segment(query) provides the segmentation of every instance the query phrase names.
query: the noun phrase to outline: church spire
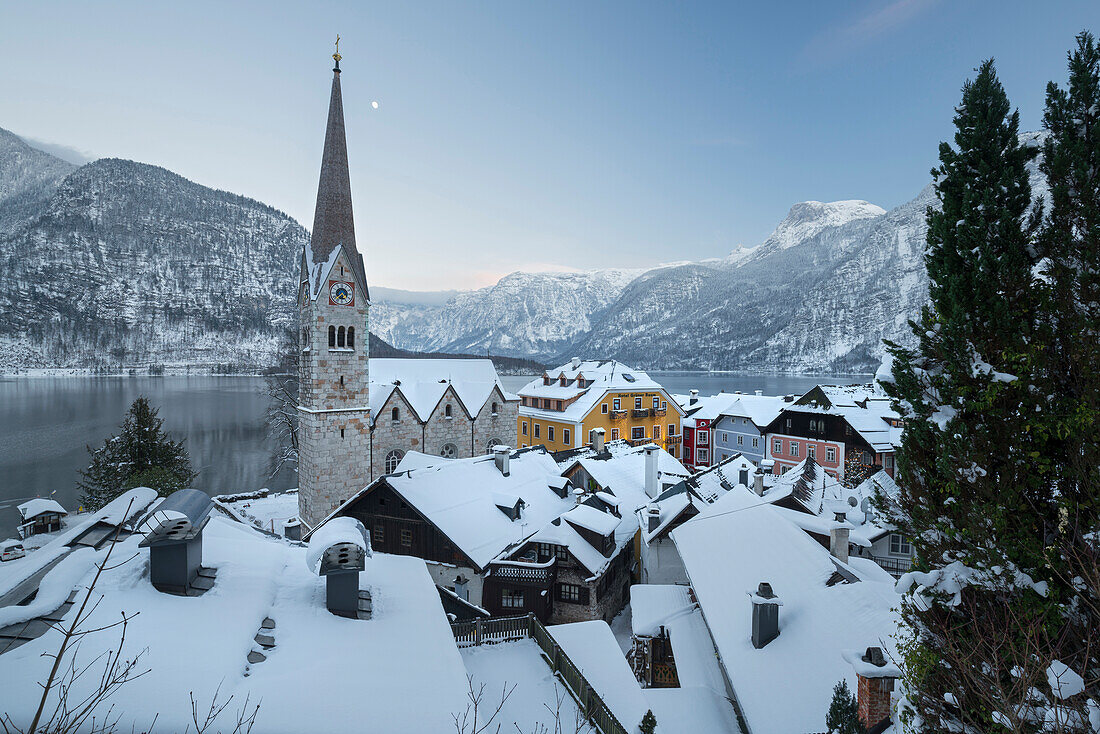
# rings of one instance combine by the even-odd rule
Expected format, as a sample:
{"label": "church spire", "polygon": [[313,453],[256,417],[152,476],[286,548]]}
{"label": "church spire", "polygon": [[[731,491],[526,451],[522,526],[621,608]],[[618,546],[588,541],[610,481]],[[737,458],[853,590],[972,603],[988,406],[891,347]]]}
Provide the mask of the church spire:
{"label": "church spire", "polygon": [[339,55],[337,38],[337,51],[333,55],[335,64],[316,204],[315,215],[310,244],[313,262],[326,262],[337,246],[342,245],[365,288],[366,280],[361,257],[356,248],[349,173],[340,81]]}

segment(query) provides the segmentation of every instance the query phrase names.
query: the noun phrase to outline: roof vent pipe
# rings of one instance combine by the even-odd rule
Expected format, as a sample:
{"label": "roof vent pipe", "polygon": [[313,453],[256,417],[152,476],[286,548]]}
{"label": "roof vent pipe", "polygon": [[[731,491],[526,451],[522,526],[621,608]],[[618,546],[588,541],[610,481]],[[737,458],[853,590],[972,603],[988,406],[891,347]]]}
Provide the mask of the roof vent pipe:
{"label": "roof vent pipe", "polygon": [[644,477],[644,488],[647,495],[651,498],[655,498],[658,493],[658,452],[660,451],[659,447],[653,444],[649,444],[644,447],[645,456]]}
{"label": "roof vent pipe", "polygon": [[758,649],[762,648],[779,635],[779,608],[782,604],[781,600],[775,595],[769,583],[761,582],[756,593],[750,595],[752,603],[752,624],[751,637],[754,648]]}
{"label": "roof vent pipe", "polygon": [[591,432],[592,438],[592,449],[598,454],[604,452],[604,444],[605,430],[602,428],[596,428]]}
{"label": "roof vent pipe", "polygon": [[497,468],[505,478],[510,475],[509,461],[510,463],[510,447],[502,445],[493,446],[494,461]]}
{"label": "roof vent pipe", "polygon": [[830,529],[830,554],[843,563],[848,563],[849,557],[849,540],[850,528],[842,526],[835,526]]}

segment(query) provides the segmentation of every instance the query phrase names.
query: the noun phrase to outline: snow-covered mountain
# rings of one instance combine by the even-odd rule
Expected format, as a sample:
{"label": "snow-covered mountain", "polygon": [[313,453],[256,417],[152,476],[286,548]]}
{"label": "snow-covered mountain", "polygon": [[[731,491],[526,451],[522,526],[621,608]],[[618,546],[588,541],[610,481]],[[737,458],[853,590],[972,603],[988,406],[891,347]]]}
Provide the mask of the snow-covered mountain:
{"label": "snow-covered mountain", "polygon": [[625,287],[643,273],[645,269],[609,269],[575,273],[511,273],[493,285],[479,290],[458,293],[441,305],[406,303],[376,297],[371,308],[371,329],[398,348],[463,353],[491,353],[512,356],[554,357],[569,346],[578,336],[593,328],[593,319],[616,300]]}
{"label": "snow-covered mountain", "polygon": [[13,232],[39,213],[65,176],[72,172],[76,166],[32,147],[12,133],[0,128],[0,237]]}
{"label": "snow-covered mountain", "polygon": [[[0,367],[103,367],[166,365],[221,365],[223,369],[260,370],[274,363],[277,340],[290,323],[299,253],[309,234],[289,216],[251,199],[200,186],[164,169],[130,161],[103,158],[72,171],[56,184],[35,215],[15,224],[14,231],[0,237]],[[49,182],[57,160],[43,153],[29,164],[22,180]],[[24,186],[23,191],[42,191],[47,185]]]}

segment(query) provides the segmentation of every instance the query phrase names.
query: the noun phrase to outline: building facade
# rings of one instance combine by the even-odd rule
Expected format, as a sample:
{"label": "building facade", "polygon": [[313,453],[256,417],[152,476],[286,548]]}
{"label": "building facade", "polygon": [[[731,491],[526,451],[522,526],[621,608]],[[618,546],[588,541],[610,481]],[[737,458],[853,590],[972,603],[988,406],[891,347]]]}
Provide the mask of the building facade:
{"label": "building facade", "polygon": [[584,361],[574,358],[570,363],[546,372],[519,390],[520,404],[517,425],[517,440],[521,446],[543,446],[552,451],[563,451],[592,443],[592,431],[603,428],[607,440],[623,439],[634,445],[656,443],[674,456],[680,456],[680,428],[683,412],[664,388],[645,373],[614,361]]}
{"label": "building facade", "polygon": [[782,397],[765,396],[758,390],[755,395],[740,395],[719,414],[713,425],[713,445],[714,461],[719,462],[736,454],[740,454],[757,464],[767,457],[766,434],[766,427],[777,417],[785,402]]}

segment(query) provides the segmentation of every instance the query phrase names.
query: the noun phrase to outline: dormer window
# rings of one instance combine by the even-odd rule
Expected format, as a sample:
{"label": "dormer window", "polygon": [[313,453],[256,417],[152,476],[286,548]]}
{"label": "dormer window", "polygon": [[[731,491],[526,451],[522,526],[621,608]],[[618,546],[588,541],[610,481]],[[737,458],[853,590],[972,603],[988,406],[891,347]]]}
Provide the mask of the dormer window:
{"label": "dormer window", "polygon": [[551,381],[550,377],[548,375],[544,375],[543,379],[544,383],[545,386],[549,386]]}
{"label": "dormer window", "polygon": [[563,387],[567,386],[567,380],[564,374],[562,374],[559,379],[559,384]]}

